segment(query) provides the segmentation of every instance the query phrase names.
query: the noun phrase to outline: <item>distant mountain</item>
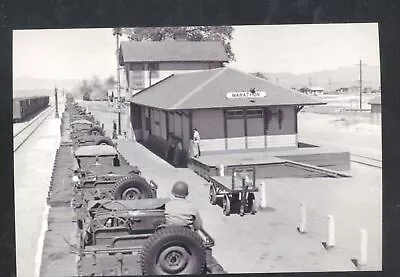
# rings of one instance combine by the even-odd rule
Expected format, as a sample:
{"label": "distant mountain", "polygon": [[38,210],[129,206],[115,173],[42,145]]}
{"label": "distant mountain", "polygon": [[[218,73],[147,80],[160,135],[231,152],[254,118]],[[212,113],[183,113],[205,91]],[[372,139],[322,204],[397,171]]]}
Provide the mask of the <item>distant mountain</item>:
{"label": "distant mountain", "polygon": [[36,78],[28,76],[13,79],[13,98],[20,97],[25,97],[39,95],[54,95],[54,88],[56,87],[60,89],[60,92],[63,88],[69,91],[73,91],[75,87],[81,83],[81,80],[73,79],[54,80],[52,79]]}
{"label": "distant mountain", "polygon": [[72,79],[68,79],[58,80],[48,79],[36,78],[28,76],[23,76],[25,77],[15,78],[13,81],[13,89],[16,90],[22,90],[26,91],[31,90],[40,90],[42,89],[53,90],[56,85],[58,88],[71,89],[75,86],[79,84],[82,80]]}
{"label": "distant mountain", "polygon": [[[289,88],[294,87],[298,89],[309,85],[311,77],[311,87],[321,87],[325,89],[325,91],[331,91],[341,87],[350,87],[355,85],[359,86],[359,67],[355,66],[353,67],[341,67],[335,70],[328,70],[310,73],[308,74],[299,74],[297,75],[289,73],[263,73],[270,81]],[[380,86],[380,66],[363,66],[362,73],[363,87],[371,87],[377,90]]]}

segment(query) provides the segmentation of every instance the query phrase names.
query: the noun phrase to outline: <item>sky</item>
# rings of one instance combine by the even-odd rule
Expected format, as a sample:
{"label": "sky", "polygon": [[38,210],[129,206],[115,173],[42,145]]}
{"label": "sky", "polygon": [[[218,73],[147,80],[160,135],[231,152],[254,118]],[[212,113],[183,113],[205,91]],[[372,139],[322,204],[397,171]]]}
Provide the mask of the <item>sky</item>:
{"label": "sky", "polygon": [[[246,72],[253,72],[258,71],[270,73],[284,72],[298,74],[333,69],[344,66],[354,66],[361,58],[367,65],[379,65],[379,47],[378,24],[371,23],[365,24],[272,25],[256,26],[234,26],[233,38],[231,42],[232,49],[236,57],[236,61],[228,65]],[[17,30],[13,32],[13,78],[26,76],[49,79],[87,79],[95,75],[103,79],[115,74],[117,63],[115,54],[116,46],[116,41],[111,29],[49,29],[45,30]],[[127,40],[126,36],[122,37],[121,41]]]}

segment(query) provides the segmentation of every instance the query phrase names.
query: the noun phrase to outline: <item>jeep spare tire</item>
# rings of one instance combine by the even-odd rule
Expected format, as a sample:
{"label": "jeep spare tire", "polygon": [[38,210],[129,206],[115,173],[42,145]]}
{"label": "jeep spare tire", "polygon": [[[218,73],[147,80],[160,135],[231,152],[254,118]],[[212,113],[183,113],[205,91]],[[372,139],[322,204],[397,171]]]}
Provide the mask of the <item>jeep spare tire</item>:
{"label": "jeep spare tire", "polygon": [[91,135],[100,136],[104,136],[104,132],[102,128],[98,126],[94,126],[92,127],[88,130],[88,134]]}
{"label": "jeep spare tire", "polygon": [[140,260],[142,275],[176,275],[180,274],[187,275],[199,275],[205,273],[206,263],[206,251],[201,239],[196,232],[186,227],[180,226],[168,226],[158,230],[150,237],[146,241],[142,249]]}
{"label": "jeep spare tire", "polygon": [[104,137],[103,138],[97,139],[95,143],[97,145],[107,145],[114,146],[114,145],[113,141],[110,138]]}
{"label": "jeep spare tire", "polygon": [[154,198],[152,187],[147,182],[144,178],[138,175],[132,175],[121,179],[117,181],[114,187],[114,200],[132,200],[141,199]]}

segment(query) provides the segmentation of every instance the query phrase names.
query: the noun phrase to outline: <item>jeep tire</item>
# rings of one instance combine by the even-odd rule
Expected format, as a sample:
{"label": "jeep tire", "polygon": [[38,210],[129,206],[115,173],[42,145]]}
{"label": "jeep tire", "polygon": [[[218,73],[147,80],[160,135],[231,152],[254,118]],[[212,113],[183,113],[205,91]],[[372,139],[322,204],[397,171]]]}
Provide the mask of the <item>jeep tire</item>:
{"label": "jeep tire", "polygon": [[98,145],[107,145],[114,146],[114,144],[112,140],[107,137],[102,137],[104,138],[101,138],[97,140],[96,140],[95,144]]}
{"label": "jeep tire", "polygon": [[88,130],[88,134],[91,135],[104,136],[104,132],[102,128],[99,126],[94,126],[92,127]]}
{"label": "jeep tire", "polygon": [[113,192],[115,200],[132,200],[139,199],[154,198],[153,190],[150,184],[148,184],[146,180],[142,177],[138,175],[132,175],[121,179],[117,181],[114,187]]}
{"label": "jeep tire", "polygon": [[204,273],[206,269],[206,250],[201,239],[197,233],[187,227],[179,226],[168,226],[158,230],[150,237],[145,242],[140,256],[140,260],[142,275],[168,275],[175,274],[194,275],[199,275]]}

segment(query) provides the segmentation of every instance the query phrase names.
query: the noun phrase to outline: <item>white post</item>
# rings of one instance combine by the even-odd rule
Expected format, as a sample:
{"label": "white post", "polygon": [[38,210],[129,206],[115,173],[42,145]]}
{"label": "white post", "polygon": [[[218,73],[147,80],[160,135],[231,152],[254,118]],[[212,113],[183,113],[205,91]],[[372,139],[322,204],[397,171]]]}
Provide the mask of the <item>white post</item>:
{"label": "white post", "polygon": [[330,247],[334,247],[335,243],[335,225],[334,216],[332,215],[328,215],[328,239],[327,246]]}
{"label": "white post", "polygon": [[301,203],[300,206],[301,220],[299,228],[299,232],[304,233],[305,233],[306,229],[306,213],[307,215],[306,205],[305,203]]}
{"label": "white post", "polygon": [[224,176],[224,165],[220,165],[219,174],[220,176]]}
{"label": "white post", "polygon": [[363,229],[360,229],[361,237],[361,252],[359,264],[361,266],[365,266],[367,263],[367,253],[368,239],[367,230]]}
{"label": "white post", "polygon": [[266,186],[265,182],[261,182],[260,187],[260,196],[261,208],[263,208],[263,209],[267,207],[266,194]]}

